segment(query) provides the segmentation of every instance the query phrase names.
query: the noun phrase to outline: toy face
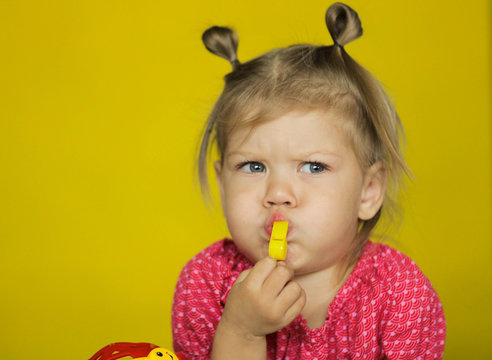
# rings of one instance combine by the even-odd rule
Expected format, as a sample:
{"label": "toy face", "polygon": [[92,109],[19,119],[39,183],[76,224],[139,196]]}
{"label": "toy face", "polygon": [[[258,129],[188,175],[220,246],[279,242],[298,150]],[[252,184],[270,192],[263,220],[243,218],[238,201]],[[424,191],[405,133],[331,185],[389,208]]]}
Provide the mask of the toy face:
{"label": "toy face", "polygon": [[142,358],[142,359],[155,360],[177,360],[178,358],[175,354],[171,352],[171,351],[164,348],[157,348],[152,350],[146,358]]}

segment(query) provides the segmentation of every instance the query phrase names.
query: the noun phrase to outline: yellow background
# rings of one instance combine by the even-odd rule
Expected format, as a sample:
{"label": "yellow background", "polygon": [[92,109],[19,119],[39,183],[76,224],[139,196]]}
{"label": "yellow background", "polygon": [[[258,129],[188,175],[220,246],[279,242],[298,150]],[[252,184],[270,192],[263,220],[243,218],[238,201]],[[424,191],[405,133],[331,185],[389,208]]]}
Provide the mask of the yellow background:
{"label": "yellow background", "polygon": [[[171,347],[170,312],[174,283],[183,264],[196,252],[227,233],[219,209],[206,210],[193,177],[195,149],[202,125],[222,85],[222,77],[230,69],[227,62],[208,53],[201,44],[201,31],[214,24],[233,25],[240,34],[239,59],[246,60],[272,48],[298,42],[332,43],[323,23],[327,1],[188,1],[176,2],[152,0],[88,1],[40,1],[0,0],[0,282],[0,359],[87,359],[101,347],[116,341],[144,341]],[[408,135],[407,158],[416,178],[404,196],[404,223],[396,238],[432,281],[444,304],[448,325],[445,359],[483,359],[491,357],[491,257],[491,173],[490,2],[486,0],[456,1],[350,1],[359,14],[366,34],[346,48],[348,52],[377,76],[391,90]]]}

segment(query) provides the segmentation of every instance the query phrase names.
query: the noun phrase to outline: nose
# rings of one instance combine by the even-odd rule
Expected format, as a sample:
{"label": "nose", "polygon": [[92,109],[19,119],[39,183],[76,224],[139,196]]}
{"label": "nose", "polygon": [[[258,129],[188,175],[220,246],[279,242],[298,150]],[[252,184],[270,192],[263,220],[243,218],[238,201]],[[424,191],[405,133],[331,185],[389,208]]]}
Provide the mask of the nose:
{"label": "nose", "polygon": [[281,206],[293,207],[297,206],[297,201],[293,186],[287,179],[285,179],[274,177],[270,177],[267,181],[267,185],[265,194],[264,199],[264,207]]}

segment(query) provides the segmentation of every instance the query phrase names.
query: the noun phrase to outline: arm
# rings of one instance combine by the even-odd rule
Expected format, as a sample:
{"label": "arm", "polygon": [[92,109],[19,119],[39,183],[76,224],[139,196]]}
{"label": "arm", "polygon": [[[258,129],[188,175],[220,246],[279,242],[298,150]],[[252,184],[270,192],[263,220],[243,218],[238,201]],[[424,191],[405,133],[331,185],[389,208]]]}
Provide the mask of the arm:
{"label": "arm", "polygon": [[212,360],[233,359],[266,359],[266,335],[274,332],[288,325],[301,311],[305,303],[305,293],[297,283],[288,281],[293,277],[293,272],[283,263],[278,263],[273,259],[268,257],[261,260],[250,270],[243,272],[232,287],[221,319],[216,331],[213,343]]}
{"label": "arm", "polygon": [[215,256],[211,250],[197,256],[185,265],[178,279],[173,300],[172,313],[173,346],[176,353],[181,355],[180,358],[190,360],[209,360],[214,334],[223,310],[221,303],[222,292],[221,287],[224,281],[223,274],[213,262],[205,259],[211,259]]}
{"label": "arm", "polygon": [[[382,343],[386,359],[441,359],[443,354],[446,326],[442,306],[438,297],[430,283],[416,266],[414,271],[405,273],[401,271],[401,277],[397,280],[393,295],[393,302],[387,321]],[[416,274],[413,279],[409,274]]]}

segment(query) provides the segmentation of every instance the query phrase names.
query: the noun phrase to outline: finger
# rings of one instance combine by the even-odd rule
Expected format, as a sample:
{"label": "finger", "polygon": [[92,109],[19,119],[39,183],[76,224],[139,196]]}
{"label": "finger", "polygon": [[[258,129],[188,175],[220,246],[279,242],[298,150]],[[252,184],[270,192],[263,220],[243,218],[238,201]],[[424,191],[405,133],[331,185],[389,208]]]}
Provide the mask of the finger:
{"label": "finger", "polygon": [[286,326],[296,318],[302,311],[306,303],[306,295],[303,289],[301,287],[301,292],[299,297],[295,301],[287,310],[284,317],[285,319],[285,326]]}
{"label": "finger", "polygon": [[293,270],[288,267],[283,263],[278,263],[274,270],[271,273],[265,281],[264,286],[267,290],[275,294],[277,297],[283,289],[286,284],[291,280],[294,274]]}
{"label": "finger", "polygon": [[243,281],[245,280],[243,279],[246,279],[251,270],[252,269],[248,269],[244,271],[240,273],[240,274],[236,280],[235,283],[239,283]]}
{"label": "finger", "polygon": [[272,258],[266,257],[257,262],[247,275],[246,279],[243,281],[256,285],[254,286],[262,287],[265,281],[276,267],[277,265],[276,261]]}
{"label": "finger", "polygon": [[303,294],[303,289],[298,283],[293,281],[289,281],[281,291],[277,298],[275,300],[276,305],[286,310],[292,306]]}

